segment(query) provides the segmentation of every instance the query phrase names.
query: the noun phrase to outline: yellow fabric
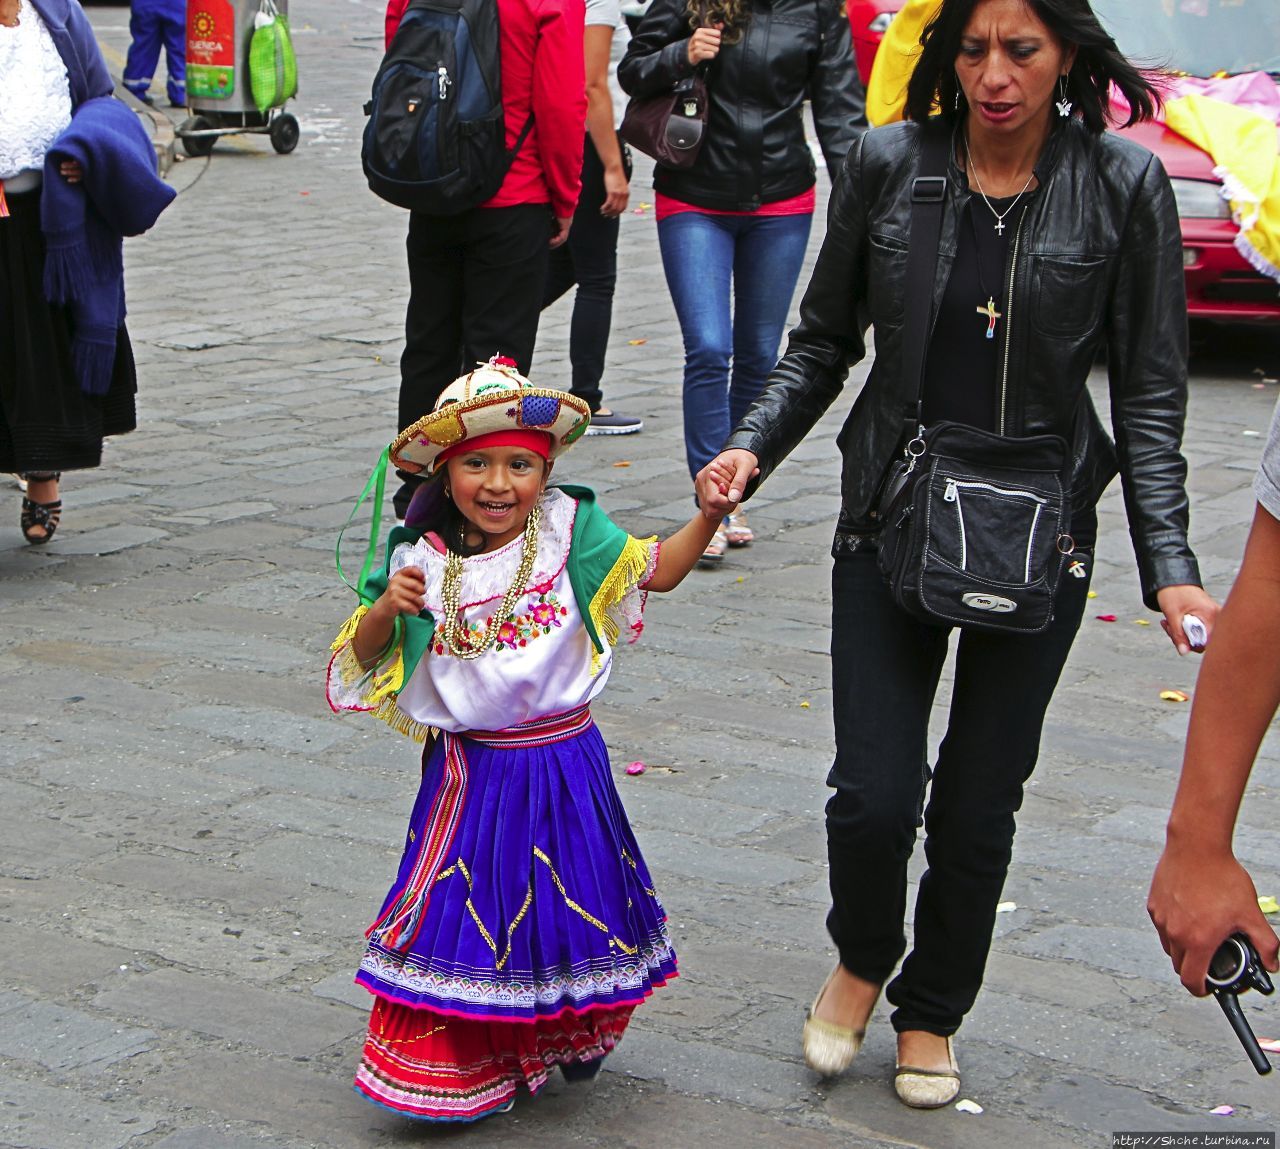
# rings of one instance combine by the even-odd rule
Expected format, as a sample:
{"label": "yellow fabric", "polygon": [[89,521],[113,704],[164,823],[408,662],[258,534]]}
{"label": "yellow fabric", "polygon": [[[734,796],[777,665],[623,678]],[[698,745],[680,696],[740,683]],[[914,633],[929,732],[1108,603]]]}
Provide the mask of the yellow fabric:
{"label": "yellow fabric", "polygon": [[877,52],[866,94],[866,110],[869,122],[877,126],[901,120],[904,112],[907,86],[921,50],[920,41],[925,29],[936,17],[941,8],[942,0],[909,0],[890,23]]}
{"label": "yellow fabric", "polygon": [[1214,174],[1223,181],[1234,219],[1241,230],[1236,240],[1236,247],[1258,272],[1280,281],[1280,160],[1275,123],[1270,118],[1229,103],[1195,93],[1167,101],[1164,115],[1168,128],[1208,152],[1216,164]]}
{"label": "yellow fabric", "polygon": [[[591,600],[589,613],[598,635],[611,646],[616,644],[619,634],[618,623],[611,611],[640,580],[647,569],[651,545],[657,537],[644,540],[629,537],[617,559]],[[599,667],[600,655],[593,649],[590,671],[594,675]]]}

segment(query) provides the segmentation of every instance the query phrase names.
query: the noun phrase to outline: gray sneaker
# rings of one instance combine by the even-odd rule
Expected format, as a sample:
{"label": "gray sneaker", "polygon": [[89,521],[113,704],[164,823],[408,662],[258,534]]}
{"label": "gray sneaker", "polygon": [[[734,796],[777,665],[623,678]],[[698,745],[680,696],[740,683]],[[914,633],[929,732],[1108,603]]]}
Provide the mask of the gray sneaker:
{"label": "gray sneaker", "polygon": [[633,434],[641,431],[643,427],[643,422],[640,418],[624,415],[617,412],[610,412],[606,414],[597,413],[592,416],[591,421],[585,433],[586,436],[601,435],[622,435]]}

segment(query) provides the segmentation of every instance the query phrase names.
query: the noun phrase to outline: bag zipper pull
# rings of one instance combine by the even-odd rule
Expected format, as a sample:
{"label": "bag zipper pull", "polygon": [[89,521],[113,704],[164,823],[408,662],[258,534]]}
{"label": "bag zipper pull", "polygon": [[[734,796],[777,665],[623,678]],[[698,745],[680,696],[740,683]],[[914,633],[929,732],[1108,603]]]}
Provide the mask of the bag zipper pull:
{"label": "bag zipper pull", "polygon": [[444,65],[440,65],[437,70],[438,86],[438,95],[439,101],[443,102],[447,100],[448,96],[448,92],[452,82],[446,67]]}
{"label": "bag zipper pull", "polygon": [[944,501],[951,503],[957,501],[958,495],[956,481],[953,479],[947,479],[944,491]]}

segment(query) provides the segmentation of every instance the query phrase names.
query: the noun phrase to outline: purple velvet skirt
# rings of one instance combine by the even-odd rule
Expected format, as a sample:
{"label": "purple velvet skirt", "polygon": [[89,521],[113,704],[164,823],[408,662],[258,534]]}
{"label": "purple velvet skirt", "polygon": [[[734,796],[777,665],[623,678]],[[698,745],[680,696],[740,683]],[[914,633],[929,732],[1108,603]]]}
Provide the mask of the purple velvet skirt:
{"label": "purple velvet skirt", "polygon": [[356,980],[379,997],[459,1018],[528,1021],[637,1004],[676,973],[676,960],[665,925],[665,916],[614,785],[603,740],[586,707],[501,732],[443,736],[431,750],[411,819],[398,875],[373,926]]}

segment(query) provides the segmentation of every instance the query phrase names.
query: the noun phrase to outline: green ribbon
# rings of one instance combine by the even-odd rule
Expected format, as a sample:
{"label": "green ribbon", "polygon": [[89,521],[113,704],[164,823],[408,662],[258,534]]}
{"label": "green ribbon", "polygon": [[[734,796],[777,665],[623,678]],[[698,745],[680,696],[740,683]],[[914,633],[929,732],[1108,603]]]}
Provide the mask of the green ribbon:
{"label": "green ribbon", "polygon": [[[375,600],[366,593],[364,589],[377,561],[377,551],[390,446],[381,452],[376,465],[339,533],[335,550],[335,561],[340,578],[358,597],[363,605],[371,606]],[[372,518],[365,556],[357,584],[353,585],[346,576],[341,563],[341,545],[346,529],[350,527],[361,507],[372,492],[373,499]]]}

